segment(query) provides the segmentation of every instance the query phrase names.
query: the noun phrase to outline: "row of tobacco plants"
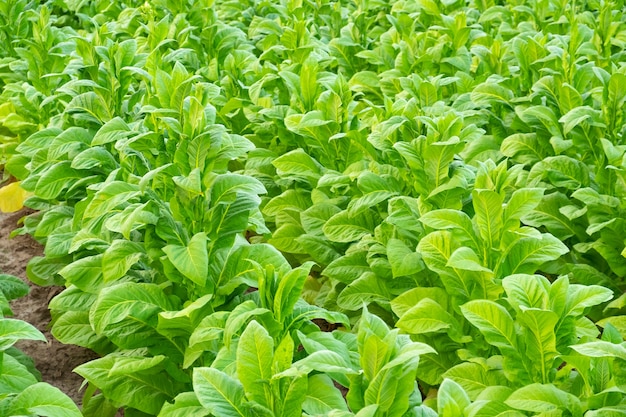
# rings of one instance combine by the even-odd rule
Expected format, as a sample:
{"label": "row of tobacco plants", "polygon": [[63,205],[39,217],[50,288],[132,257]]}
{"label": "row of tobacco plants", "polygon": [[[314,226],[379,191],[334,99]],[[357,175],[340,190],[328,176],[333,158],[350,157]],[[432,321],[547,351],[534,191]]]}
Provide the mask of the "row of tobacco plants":
{"label": "row of tobacco plants", "polygon": [[[626,412],[626,248],[626,5],[623,0],[562,1],[558,0],[355,0],[149,0],[4,0],[0,2],[0,155],[5,185],[0,191],[5,207],[20,202],[35,210],[15,233],[29,234],[45,245],[45,255],[29,261],[27,275],[36,284],[66,287],[50,304],[53,336],[64,343],[87,347],[102,356],[75,369],[86,381],[83,416],[111,417],[122,407],[127,417],[296,417],[305,416],[364,417],[623,416]],[[81,412],[58,391],[35,380],[33,366],[11,345],[21,337],[41,338],[21,321],[0,319],[0,414],[75,417]],[[24,290],[5,275],[3,307]]]}

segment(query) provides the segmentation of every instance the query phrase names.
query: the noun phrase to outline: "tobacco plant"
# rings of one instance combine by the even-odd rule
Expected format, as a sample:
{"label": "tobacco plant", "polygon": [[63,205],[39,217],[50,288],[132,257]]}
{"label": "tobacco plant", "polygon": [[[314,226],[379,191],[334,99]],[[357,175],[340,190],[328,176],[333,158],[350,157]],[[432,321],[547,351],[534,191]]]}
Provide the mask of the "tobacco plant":
{"label": "tobacco plant", "polygon": [[63,342],[88,347],[103,356],[76,369],[87,381],[83,411],[85,416],[113,416],[120,407],[129,416],[403,416],[609,416],[623,413],[624,261],[624,136],[626,17],[623,0],[579,2],[407,1],[178,1],[10,0],[0,4],[0,165],[3,171],[2,208],[25,205],[36,210],[15,233],[28,233],[45,245],[44,256],[32,259],[26,272],[33,283],[66,287],[50,304],[53,335]]}

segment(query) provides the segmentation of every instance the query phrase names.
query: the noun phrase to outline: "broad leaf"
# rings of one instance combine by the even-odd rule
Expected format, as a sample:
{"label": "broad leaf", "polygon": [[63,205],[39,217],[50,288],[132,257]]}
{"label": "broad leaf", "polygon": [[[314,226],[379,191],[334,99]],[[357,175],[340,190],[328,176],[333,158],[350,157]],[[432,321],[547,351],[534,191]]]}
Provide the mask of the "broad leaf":
{"label": "broad leaf", "polygon": [[243,407],[245,400],[243,387],[240,382],[232,378],[221,371],[211,368],[195,368],[193,372],[193,380],[194,390],[199,401],[211,414],[226,417],[247,417]]}

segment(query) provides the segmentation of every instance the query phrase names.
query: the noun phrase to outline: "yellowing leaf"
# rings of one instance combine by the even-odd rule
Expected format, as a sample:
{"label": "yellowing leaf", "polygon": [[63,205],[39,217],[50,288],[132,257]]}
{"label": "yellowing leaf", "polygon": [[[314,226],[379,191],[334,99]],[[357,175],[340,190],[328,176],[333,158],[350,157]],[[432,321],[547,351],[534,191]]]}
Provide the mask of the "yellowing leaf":
{"label": "yellowing leaf", "polygon": [[19,182],[15,182],[1,188],[0,189],[0,211],[5,213],[9,213],[16,212],[23,208],[23,203],[31,194],[22,189]]}

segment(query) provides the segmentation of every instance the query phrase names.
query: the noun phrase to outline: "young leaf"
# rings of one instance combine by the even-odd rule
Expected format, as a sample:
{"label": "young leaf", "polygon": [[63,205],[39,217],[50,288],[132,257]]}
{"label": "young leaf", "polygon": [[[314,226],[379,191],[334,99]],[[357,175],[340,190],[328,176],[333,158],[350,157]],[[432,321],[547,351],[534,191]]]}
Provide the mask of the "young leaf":
{"label": "young leaf", "polygon": [[274,296],[274,306],[273,310],[277,320],[280,322],[284,318],[290,314],[300,297],[306,280],[313,265],[312,262],[308,262],[291,271],[281,278],[275,293]]}
{"label": "young leaf", "polygon": [[439,416],[444,417],[458,417],[466,415],[465,411],[470,404],[470,400],[467,394],[462,387],[452,380],[445,378],[439,389],[437,395],[437,407]]}
{"label": "young leaf", "polygon": [[237,375],[243,386],[248,398],[266,407],[271,407],[272,399],[269,389],[269,381],[272,375],[272,365],[274,353],[274,343],[272,338],[264,328],[255,321],[251,321],[242,334],[237,345]]}
{"label": "young leaf", "polygon": [[486,241],[489,248],[495,248],[499,242],[501,231],[503,226],[502,221],[502,216],[503,210],[502,206],[503,200],[502,196],[494,191],[488,190],[474,190],[472,193],[474,207],[476,214],[476,222],[479,227],[481,237]]}
{"label": "young leaf", "polygon": [[550,282],[544,277],[540,275],[532,275],[516,274],[507,277],[502,280],[502,284],[504,288],[511,306],[517,310],[521,308],[534,308],[545,309],[548,307],[550,288]]}
{"label": "young leaf", "polygon": [[556,339],[555,330],[559,317],[552,311],[533,308],[528,308],[521,311],[517,316],[518,321],[527,329],[525,340],[526,342],[526,358],[532,358],[533,367],[537,370],[543,384],[549,383],[551,378],[549,374],[553,367],[554,360],[558,354],[556,347]]}

